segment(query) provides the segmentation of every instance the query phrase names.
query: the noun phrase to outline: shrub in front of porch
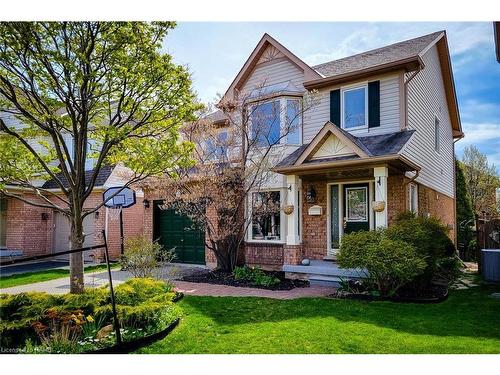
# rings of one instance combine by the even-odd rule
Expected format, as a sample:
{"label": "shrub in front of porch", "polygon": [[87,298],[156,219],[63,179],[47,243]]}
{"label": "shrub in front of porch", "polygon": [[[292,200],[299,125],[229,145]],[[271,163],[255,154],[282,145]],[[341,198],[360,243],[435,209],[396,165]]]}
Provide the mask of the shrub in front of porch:
{"label": "shrub in front of porch", "polygon": [[395,294],[397,290],[423,273],[427,265],[424,258],[413,245],[407,242],[389,237],[386,229],[380,229],[373,231],[362,231],[350,233],[343,236],[341,245],[337,258],[339,265],[344,268],[359,268],[366,269],[369,275],[369,279],[376,287],[381,296],[390,296]]}
{"label": "shrub in front of porch", "polygon": [[429,286],[432,282],[438,278],[451,282],[457,277],[460,271],[460,265],[456,256],[456,250],[454,245],[448,235],[449,231],[448,227],[442,224],[437,218],[418,216],[411,212],[407,212],[400,215],[395,223],[387,229],[387,235],[389,238],[401,240],[414,246],[418,253],[425,258],[426,266],[423,273],[415,278],[408,287],[415,289],[423,289]]}

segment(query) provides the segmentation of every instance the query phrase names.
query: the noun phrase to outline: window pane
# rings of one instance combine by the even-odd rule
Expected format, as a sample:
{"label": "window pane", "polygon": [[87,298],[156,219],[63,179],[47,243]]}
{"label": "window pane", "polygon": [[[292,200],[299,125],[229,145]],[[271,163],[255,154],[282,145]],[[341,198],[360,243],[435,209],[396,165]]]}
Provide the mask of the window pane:
{"label": "window pane", "polygon": [[438,151],[439,151],[440,135],[440,123],[438,118],[436,116],[435,121],[435,150]]}
{"label": "window pane", "polygon": [[366,188],[346,188],[347,194],[346,200],[347,202],[347,220],[356,222],[361,221],[367,221],[367,192]]}
{"label": "window pane", "polygon": [[344,92],[344,128],[351,128],[366,125],[365,112],[365,88],[361,88],[357,89],[351,90]]}
{"label": "window pane", "polygon": [[300,144],[300,132],[301,120],[300,122],[301,108],[300,110],[301,102],[298,100],[287,100],[287,108],[285,130],[287,133],[287,144]]}
{"label": "window pane", "polygon": [[252,140],[256,140],[258,146],[266,146],[273,145],[279,142],[280,134],[280,102],[277,100],[257,105],[257,106],[252,109],[251,117],[252,135]]}
{"label": "window pane", "polygon": [[252,194],[252,239],[259,240],[280,240],[280,191],[274,191],[272,192],[260,192]]}

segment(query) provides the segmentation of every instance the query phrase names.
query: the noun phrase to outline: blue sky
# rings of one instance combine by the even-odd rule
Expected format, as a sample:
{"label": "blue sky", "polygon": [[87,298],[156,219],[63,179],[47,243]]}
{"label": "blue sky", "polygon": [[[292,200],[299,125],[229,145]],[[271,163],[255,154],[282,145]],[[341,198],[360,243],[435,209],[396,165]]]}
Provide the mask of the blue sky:
{"label": "blue sky", "polygon": [[443,29],[447,32],[463,129],[467,137],[457,143],[456,151],[460,158],[465,145],[475,144],[496,166],[500,168],[500,64],[496,62],[492,23],[443,23],[433,22],[383,23],[365,22],[361,23],[333,22],[275,22],[271,23],[257,22],[252,23],[208,22],[181,22],[167,37],[164,42],[164,50],[173,55],[175,62],[187,66],[192,75],[193,85],[201,100],[205,102],[213,102],[217,94],[225,91],[265,31],[275,38],[308,64],[313,65],[339,58]]}

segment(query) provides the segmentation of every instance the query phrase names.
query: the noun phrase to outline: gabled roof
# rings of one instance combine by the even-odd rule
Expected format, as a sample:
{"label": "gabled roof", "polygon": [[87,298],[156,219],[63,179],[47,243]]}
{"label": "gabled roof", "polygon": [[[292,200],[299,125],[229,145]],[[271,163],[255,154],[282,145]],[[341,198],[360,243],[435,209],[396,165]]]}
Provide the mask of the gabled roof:
{"label": "gabled roof", "polygon": [[235,91],[239,90],[244,84],[259,61],[266,49],[270,46],[272,46],[281,53],[300,69],[304,71],[304,80],[310,80],[320,78],[322,76],[285,47],[269,35],[270,34],[265,33],[229,87],[224,96],[225,97],[233,98],[235,95]]}
{"label": "gabled roof", "polygon": [[412,59],[418,58],[419,54],[438,38],[442,35],[443,31],[439,31],[427,35],[396,43],[376,49],[313,66],[314,69],[326,77],[336,76],[369,68]]}
{"label": "gabled roof", "polygon": [[[279,162],[274,169],[278,172],[291,167],[296,167],[305,164],[319,164],[327,162],[367,159],[377,158],[386,156],[397,155],[412,136],[414,130],[401,131],[387,134],[359,137],[355,136],[336,126],[328,121],[313,140],[309,143],[303,145]],[[327,157],[320,159],[311,158],[321,145],[331,134],[337,137],[354,152],[352,154],[335,157]]]}
{"label": "gabled roof", "polygon": [[[99,171],[95,183],[95,187],[105,186],[104,185],[110,176],[114,168],[115,167],[108,165],[104,165]],[[58,184],[54,179],[46,180],[42,187],[44,189],[58,189],[60,188]],[[86,187],[90,182],[90,180],[94,171],[95,170],[90,170],[85,172],[85,181]],[[67,180],[62,173],[56,175],[58,179],[62,182],[65,187],[69,187]]]}

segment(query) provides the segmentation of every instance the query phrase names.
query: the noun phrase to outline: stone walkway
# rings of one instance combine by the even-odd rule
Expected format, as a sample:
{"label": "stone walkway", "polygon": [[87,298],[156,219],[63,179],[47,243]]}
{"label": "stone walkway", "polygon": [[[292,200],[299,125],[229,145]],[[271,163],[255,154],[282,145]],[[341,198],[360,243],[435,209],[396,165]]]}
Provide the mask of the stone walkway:
{"label": "stone walkway", "polygon": [[[280,299],[289,299],[311,297],[322,297],[327,296],[333,293],[334,288],[328,287],[314,286],[306,288],[297,288],[287,291],[274,291],[256,288],[238,287],[223,285],[187,282],[176,280],[172,280],[177,290],[182,292],[186,295],[205,296],[223,296],[246,297],[260,297]],[[15,294],[25,292],[46,292],[52,294],[64,294],[69,292],[70,288],[69,281],[69,277],[65,277],[48,281],[0,289],[0,293]],[[97,272],[85,274],[85,285],[87,288],[105,285],[109,282],[106,270]],[[117,270],[112,270],[113,284],[118,285],[132,277],[128,272]]]}
{"label": "stone walkway", "polygon": [[257,297],[261,297],[279,299],[290,299],[312,297],[324,297],[333,293],[335,289],[331,287],[313,286],[305,288],[295,288],[291,290],[285,291],[278,290],[276,291],[254,288],[229,286],[203,283],[196,283],[173,280],[177,290],[187,295],[204,296],[210,296]]}

